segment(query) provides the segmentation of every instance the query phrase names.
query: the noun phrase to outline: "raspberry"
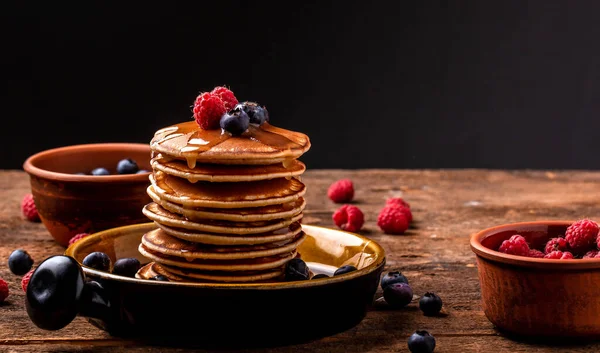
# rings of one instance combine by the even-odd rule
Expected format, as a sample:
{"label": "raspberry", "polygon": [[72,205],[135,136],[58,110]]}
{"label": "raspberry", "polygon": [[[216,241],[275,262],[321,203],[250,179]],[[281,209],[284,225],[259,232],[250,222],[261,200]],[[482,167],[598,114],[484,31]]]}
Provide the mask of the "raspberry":
{"label": "raspberry", "polygon": [[389,203],[391,204],[386,204],[386,207],[392,207],[399,208],[401,212],[405,215],[410,225],[411,222],[412,224],[413,217],[410,208],[409,208],[398,203]]}
{"label": "raspberry", "polygon": [[86,233],[79,233],[70,239],[68,244],[69,246],[71,245],[77,241],[83,238],[88,236],[90,234]]}
{"label": "raspberry", "polygon": [[544,257],[544,253],[543,252],[536,249],[530,249],[528,255],[528,257],[537,258],[542,258]]}
{"label": "raspberry", "polygon": [[364,216],[362,212],[358,207],[351,205],[344,205],[336,211],[335,211],[332,217],[335,224],[342,229],[350,232],[354,232],[359,231],[362,227],[364,223]]}
{"label": "raspberry", "polygon": [[390,198],[386,200],[386,204],[387,206],[392,205],[398,205],[403,206],[409,209],[410,209],[410,204],[406,202],[406,201],[399,197],[395,197],[397,198]]}
{"label": "raspberry", "polygon": [[553,251],[544,256],[544,258],[549,259],[572,259],[574,258],[571,252]]}
{"label": "raspberry", "polygon": [[517,234],[518,235],[513,235],[510,239],[503,241],[498,250],[500,252],[513,255],[528,256],[530,250],[525,238]]}
{"label": "raspberry", "polygon": [[205,92],[201,94],[196,98],[193,109],[194,117],[198,125],[205,130],[218,129],[220,125],[220,117],[227,111],[224,103],[222,99],[214,94]]}
{"label": "raspberry", "polygon": [[597,223],[591,220],[584,219],[576,222],[567,228],[565,235],[565,238],[573,251],[577,253],[584,253],[596,247],[597,237],[599,232],[599,228]]}
{"label": "raspberry", "polygon": [[545,246],[544,253],[546,254],[550,253],[554,251],[566,251],[568,247],[568,245],[567,241],[563,238],[557,237],[559,238],[553,238],[548,241]]}
{"label": "raspberry", "polygon": [[40,219],[32,194],[26,194],[22,200],[21,206],[21,210],[24,217],[28,220],[34,222],[38,222],[41,220]]}
{"label": "raspberry", "polygon": [[330,185],[327,193],[329,198],[336,203],[344,203],[352,201],[354,194],[354,190],[352,181],[348,179],[342,179],[337,181]]}
{"label": "raspberry", "polygon": [[409,225],[409,221],[405,213],[405,209],[400,207],[394,206],[385,206],[380,212],[378,216],[377,224],[385,234],[402,234],[408,229]]}
{"label": "raspberry", "polygon": [[600,251],[596,250],[592,250],[590,251],[589,251],[585,254],[584,254],[582,258],[584,259],[589,258],[600,258],[600,256],[598,256],[600,253]]}
{"label": "raspberry", "polygon": [[0,303],[2,303],[9,295],[9,290],[7,282],[4,279],[0,278]]}
{"label": "raspberry", "polygon": [[34,271],[33,269],[27,273],[22,277],[21,284],[22,289],[25,293],[27,291],[27,287],[29,283],[31,277]]}
{"label": "raspberry", "polygon": [[232,91],[225,87],[217,86],[210,92],[214,95],[218,96],[224,102],[226,110],[230,110],[232,109],[239,103],[237,99]]}

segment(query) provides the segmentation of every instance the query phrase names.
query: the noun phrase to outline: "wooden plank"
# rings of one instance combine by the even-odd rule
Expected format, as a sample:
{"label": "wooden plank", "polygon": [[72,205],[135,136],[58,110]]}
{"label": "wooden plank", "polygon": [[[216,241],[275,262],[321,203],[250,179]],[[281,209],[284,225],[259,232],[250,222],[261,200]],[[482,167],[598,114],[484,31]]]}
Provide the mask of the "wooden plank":
{"label": "wooden plank", "polygon": [[[313,342],[293,346],[260,350],[264,352],[303,351],[326,352],[375,352],[406,351],[406,339],[416,329],[429,329],[438,339],[437,352],[477,352],[493,345],[496,352],[559,351],[580,352],[600,349],[600,345],[572,347],[531,346],[505,338],[496,331],[481,311],[478,281],[474,258],[468,244],[469,235],[480,229],[507,222],[547,219],[573,219],[598,216],[600,208],[597,197],[600,193],[600,173],[580,171],[557,172],[454,170],[393,171],[389,170],[321,170],[307,172],[302,178],[308,187],[305,223],[332,227],[331,214],[339,206],[327,200],[326,191],[332,181],[342,178],[351,178],[355,183],[356,203],[367,216],[363,234],[381,243],[387,253],[387,269],[398,269],[407,275],[416,294],[420,295],[427,291],[436,291],[443,299],[447,317],[428,318],[422,315],[414,302],[406,309],[390,310],[377,301],[361,324],[345,332]],[[165,352],[182,350],[148,347],[136,342],[115,339],[79,318],[63,330],[52,332],[37,329],[29,320],[23,306],[24,298],[18,278],[10,273],[4,261],[0,266],[0,276],[8,281],[11,291],[8,303],[0,306],[0,351],[85,351],[114,352],[126,347],[128,351]],[[1,171],[0,176],[0,259],[6,259],[12,250],[25,247],[37,261],[63,251],[50,237],[41,224],[27,222],[21,218],[19,210],[21,198],[29,189],[27,175],[19,171]],[[386,198],[400,195],[411,203],[415,221],[413,228],[404,236],[383,235],[377,228],[376,217]]]}

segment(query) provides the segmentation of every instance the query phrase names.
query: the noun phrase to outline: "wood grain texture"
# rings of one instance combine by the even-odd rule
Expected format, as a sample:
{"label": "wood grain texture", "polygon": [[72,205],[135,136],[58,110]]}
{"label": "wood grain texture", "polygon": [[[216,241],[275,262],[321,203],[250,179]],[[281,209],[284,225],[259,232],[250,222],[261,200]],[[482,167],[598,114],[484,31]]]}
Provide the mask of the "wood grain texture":
{"label": "wood grain texture", "polygon": [[[380,243],[387,252],[387,270],[398,269],[407,276],[416,295],[421,295],[426,291],[435,291],[444,301],[445,317],[426,317],[418,310],[416,300],[403,310],[390,310],[378,299],[361,324],[343,333],[304,344],[255,350],[259,352],[374,352],[407,351],[406,339],[417,329],[428,329],[437,339],[436,352],[481,352],[493,347],[496,352],[583,352],[599,350],[600,345],[556,346],[518,342],[505,337],[493,327],[481,311],[479,286],[474,255],[469,248],[469,235],[483,228],[509,222],[550,219],[599,218],[600,173],[590,172],[449,170],[396,171],[392,170],[308,170],[302,179],[308,186],[305,223],[332,227],[331,214],[338,206],[327,200],[326,191],[332,181],[342,178],[351,178],[355,185],[355,204],[365,212],[366,223],[362,233]],[[113,338],[79,318],[61,331],[51,332],[38,329],[30,322],[24,309],[24,295],[20,287],[20,278],[9,273],[6,261],[11,251],[17,248],[27,249],[38,262],[50,255],[62,253],[64,249],[54,242],[41,224],[26,222],[20,215],[20,200],[29,189],[28,175],[19,171],[1,171],[0,176],[0,260],[0,276],[8,281],[11,293],[6,303],[0,306],[0,352],[21,352],[40,351],[63,352],[185,352],[189,347],[151,347],[136,342]],[[386,199],[392,196],[402,196],[410,203],[414,216],[414,225],[405,236],[384,235],[376,227],[376,218]],[[215,351],[197,346],[194,351]],[[375,299],[382,297],[379,289]]]}

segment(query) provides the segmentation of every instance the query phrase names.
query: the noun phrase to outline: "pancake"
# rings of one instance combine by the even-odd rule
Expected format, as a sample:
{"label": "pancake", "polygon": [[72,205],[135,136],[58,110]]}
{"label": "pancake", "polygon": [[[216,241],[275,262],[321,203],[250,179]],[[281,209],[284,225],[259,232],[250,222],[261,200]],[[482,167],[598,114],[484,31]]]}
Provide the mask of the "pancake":
{"label": "pancake", "polygon": [[282,228],[272,232],[261,234],[257,234],[245,236],[227,235],[219,235],[207,233],[201,233],[179,228],[173,228],[160,223],[156,223],[158,227],[162,229],[166,233],[170,235],[187,241],[215,245],[247,245],[262,244],[287,240],[295,238],[301,231],[301,226],[299,222],[295,222],[286,227]]}
{"label": "pancake", "polygon": [[225,260],[184,259],[185,258],[162,254],[149,249],[140,243],[138,249],[140,253],[151,260],[164,265],[169,265],[173,267],[213,271],[253,271],[271,269],[279,267],[284,265],[297,254],[295,251],[284,254],[280,254],[266,257],[247,259]]}
{"label": "pancake", "polygon": [[265,257],[292,252],[307,238],[303,232],[299,233],[297,237],[278,242],[257,245],[233,246],[214,246],[188,242],[171,236],[167,234],[161,229],[157,229],[143,235],[141,242],[147,249],[158,253],[171,256],[182,257],[189,261],[191,259],[207,259],[222,260],[247,259],[261,257]]}
{"label": "pancake", "polygon": [[232,136],[220,129],[210,130],[202,130],[195,121],[189,121],[164,128],[156,132],[150,143],[151,150],[173,158],[187,161],[189,167],[194,168],[197,162],[204,163],[252,165],[265,165],[281,163],[287,159],[296,159],[310,148],[310,140],[305,134],[276,127],[266,122],[259,127],[251,124],[247,131],[239,136]]}
{"label": "pancake", "polygon": [[187,180],[192,183],[199,181],[216,182],[237,182],[266,180],[278,178],[295,177],[304,173],[306,166],[301,162],[297,160],[287,160],[283,163],[276,164],[244,166],[236,165],[196,164],[195,168],[189,168],[185,161],[167,158],[160,154],[151,160],[151,164],[154,169]]}
{"label": "pancake", "polygon": [[298,221],[302,218],[302,214],[290,218],[270,221],[252,222],[234,222],[211,220],[206,220],[202,222],[193,222],[180,215],[168,211],[155,203],[145,205],[142,211],[147,217],[157,223],[166,225],[171,227],[182,228],[196,231],[220,234],[233,234],[238,235],[266,233],[287,227],[294,222]]}
{"label": "pancake", "polygon": [[281,268],[263,271],[247,271],[235,273],[223,272],[208,272],[184,270],[164,265],[156,264],[155,271],[166,276],[172,276],[182,278],[186,278],[187,281],[204,282],[208,281],[213,282],[263,282],[283,276],[284,270]]}
{"label": "pancake", "polygon": [[249,222],[264,221],[294,217],[302,212],[307,204],[303,197],[295,201],[284,204],[250,208],[226,209],[196,208],[185,207],[160,198],[154,191],[152,187],[148,187],[147,192],[153,201],[168,211],[185,216],[189,221],[216,220],[221,220],[239,222]]}
{"label": "pancake", "polygon": [[141,267],[135,275],[135,278],[142,279],[150,279],[160,274],[166,277],[171,281],[181,282],[189,280],[185,278],[166,271],[157,271],[159,265],[155,262],[151,262]]}

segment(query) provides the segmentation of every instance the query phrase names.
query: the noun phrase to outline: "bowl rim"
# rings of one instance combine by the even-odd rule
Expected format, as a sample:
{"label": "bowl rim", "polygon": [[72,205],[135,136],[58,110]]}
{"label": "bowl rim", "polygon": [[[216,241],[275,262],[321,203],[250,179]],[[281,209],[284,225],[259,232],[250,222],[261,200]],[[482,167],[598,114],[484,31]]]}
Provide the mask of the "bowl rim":
{"label": "bowl rim", "polygon": [[498,232],[508,230],[513,230],[520,227],[543,226],[551,225],[554,226],[565,226],[567,227],[576,221],[571,220],[542,220],[536,221],[510,223],[498,225],[481,230],[471,235],[470,240],[470,247],[477,257],[481,257],[492,262],[533,268],[572,270],[595,269],[600,268],[600,259],[565,259],[567,260],[532,258],[506,254],[488,248],[482,245],[481,241],[487,237]]}
{"label": "bowl rim", "polygon": [[[84,272],[95,276],[105,280],[111,280],[125,283],[149,285],[172,286],[195,288],[226,289],[239,290],[281,290],[313,287],[342,282],[367,275],[377,270],[381,267],[385,265],[386,259],[385,252],[382,246],[373,240],[358,234],[331,228],[303,224],[302,226],[309,232],[311,228],[332,232],[346,233],[358,238],[365,243],[364,248],[371,247],[377,255],[376,261],[361,269],[344,274],[321,279],[290,282],[254,283],[205,283],[152,281],[148,280],[121,276],[97,270],[81,265]],[[119,236],[126,232],[148,228],[152,228],[156,227],[154,222],[143,223],[118,227],[109,229],[92,234],[78,241],[71,245],[65,250],[64,255],[73,257],[79,248],[102,237],[110,238]]]}
{"label": "bowl rim", "polygon": [[80,144],[65,146],[44,150],[36,153],[28,157],[23,164],[23,169],[30,175],[50,180],[69,182],[111,183],[118,182],[138,182],[147,181],[151,171],[150,169],[147,173],[135,174],[117,174],[97,176],[93,175],[80,175],[56,172],[40,168],[35,165],[40,159],[62,152],[70,150],[85,152],[98,149],[105,150],[114,150],[118,149],[144,152],[148,151],[149,159],[151,150],[149,144],[126,142],[108,142],[106,143],[100,143]]}

